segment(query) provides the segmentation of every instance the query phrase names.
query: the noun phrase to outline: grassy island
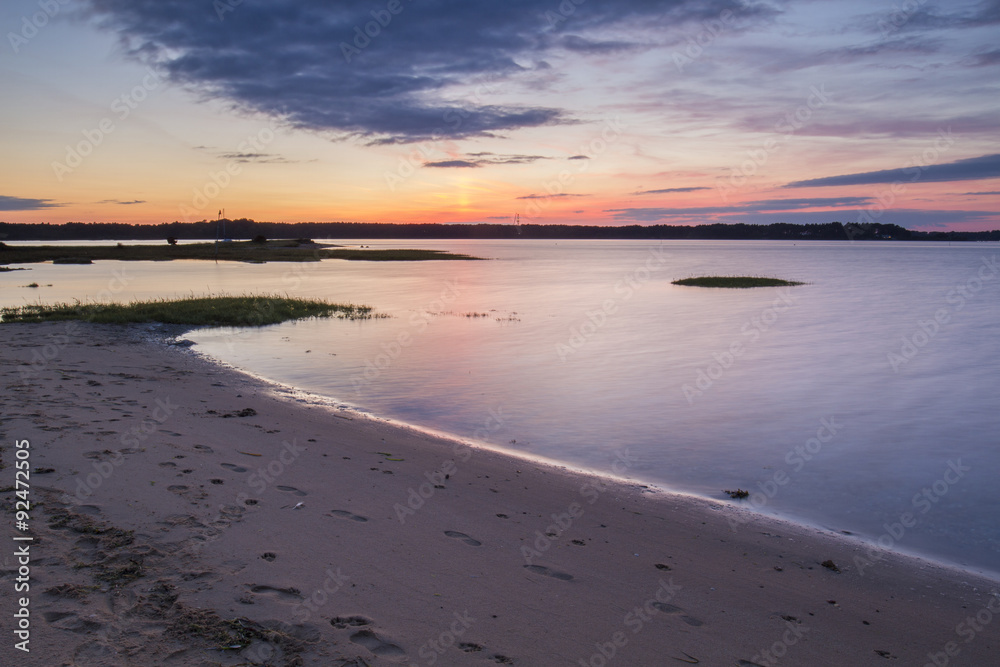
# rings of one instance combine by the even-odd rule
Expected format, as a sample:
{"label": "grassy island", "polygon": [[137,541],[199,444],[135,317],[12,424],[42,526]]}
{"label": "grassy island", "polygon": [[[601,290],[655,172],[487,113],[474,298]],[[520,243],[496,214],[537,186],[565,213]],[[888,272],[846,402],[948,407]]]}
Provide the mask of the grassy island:
{"label": "grassy island", "polygon": [[672,284],[686,286],[725,288],[744,288],[761,287],[792,286],[801,285],[805,283],[774,278],[748,276],[704,276],[681,279],[673,281]]}
{"label": "grassy island", "polygon": [[332,317],[355,320],[377,317],[369,306],[335,304],[320,300],[311,300],[271,295],[258,296],[216,296],[175,300],[163,299],[128,303],[31,305],[0,308],[0,322],[35,322],[73,320],[81,320],[89,322],[119,324],[156,322],[200,326],[259,326],[312,317]]}
{"label": "grassy island", "polygon": [[47,262],[59,263],[89,264],[96,260],[148,261],[192,260],[215,260],[260,263],[277,261],[286,262],[308,262],[326,259],[340,259],[358,261],[477,260],[481,258],[437,250],[409,249],[369,249],[347,248],[300,239],[294,240],[209,242],[186,244],[83,246],[35,246],[3,245],[0,249],[0,265]]}

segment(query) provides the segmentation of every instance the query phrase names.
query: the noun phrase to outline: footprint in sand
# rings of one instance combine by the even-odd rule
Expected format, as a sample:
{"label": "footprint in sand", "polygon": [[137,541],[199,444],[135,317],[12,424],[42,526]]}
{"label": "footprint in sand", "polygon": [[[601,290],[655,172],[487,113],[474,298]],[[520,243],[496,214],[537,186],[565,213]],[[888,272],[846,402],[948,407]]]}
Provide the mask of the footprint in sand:
{"label": "footprint in sand", "polygon": [[197,444],[192,446],[193,448],[200,451],[204,453],[214,453],[214,451],[211,447],[203,445]]}
{"label": "footprint in sand", "polygon": [[534,565],[524,565],[525,568],[534,573],[550,577],[561,580],[568,581],[574,579],[573,575],[553,570],[544,566]]}
{"label": "footprint in sand", "polygon": [[171,467],[176,468],[177,464],[173,462],[167,461],[169,462],[164,462],[157,464],[161,467]]}
{"label": "footprint in sand", "polygon": [[451,538],[458,539],[470,546],[478,547],[483,543],[463,533],[455,531],[444,531],[445,535]]}
{"label": "footprint in sand", "polygon": [[359,515],[354,514],[350,512],[342,510],[330,510],[330,515],[359,522],[366,522],[369,520],[367,518]]}
{"label": "footprint in sand", "polygon": [[461,642],[457,644],[458,648],[463,651],[469,653],[482,651],[484,647],[478,644],[465,642]]}
{"label": "footprint in sand", "polygon": [[267,552],[263,554],[262,553],[261,558],[265,560],[265,561],[272,562],[277,558],[277,555],[271,552]]}
{"label": "footprint in sand", "polygon": [[373,624],[371,620],[362,616],[350,616],[348,617],[334,617],[330,622],[333,627],[340,629],[345,629],[349,627],[359,627]]}
{"label": "footprint in sand", "polygon": [[190,487],[183,485],[172,485],[167,487],[167,490],[176,493],[181,494],[187,491]]}
{"label": "footprint in sand", "polygon": [[244,473],[248,471],[248,469],[244,467],[235,464],[227,463],[220,463],[221,467],[222,467],[237,473]]}
{"label": "footprint in sand", "polygon": [[224,480],[216,478],[210,480],[210,483],[216,485],[220,485],[224,484]]}
{"label": "footprint in sand", "polygon": [[265,585],[254,585],[249,588],[250,592],[275,596],[281,599],[295,599],[299,600],[303,597],[298,589],[290,587],[286,588],[282,588]]}
{"label": "footprint in sand", "polygon": [[77,512],[84,514],[93,515],[97,515],[101,513],[101,508],[95,505],[81,505],[76,508]]}
{"label": "footprint in sand", "polygon": [[513,659],[506,656],[499,654],[497,654],[490,657],[493,662],[500,664],[514,664]]}
{"label": "footprint in sand", "polygon": [[307,494],[306,492],[290,486],[282,486],[280,485],[275,487],[280,491],[293,494],[299,496],[306,496]]}
{"label": "footprint in sand", "polygon": [[80,618],[76,613],[70,612],[46,612],[42,615],[46,622],[54,627],[76,633],[88,633],[100,628],[102,624],[92,621]]}
{"label": "footprint in sand", "polygon": [[683,613],[683,609],[674,605],[660,602],[652,602],[652,606],[663,613],[671,615],[680,615],[681,620],[694,627],[698,627],[704,624],[701,620]]}
{"label": "footprint in sand", "polygon": [[386,641],[377,636],[373,631],[365,629],[355,633],[349,637],[351,641],[366,648],[374,654],[378,656],[387,658],[400,657],[405,655],[405,651],[399,646]]}

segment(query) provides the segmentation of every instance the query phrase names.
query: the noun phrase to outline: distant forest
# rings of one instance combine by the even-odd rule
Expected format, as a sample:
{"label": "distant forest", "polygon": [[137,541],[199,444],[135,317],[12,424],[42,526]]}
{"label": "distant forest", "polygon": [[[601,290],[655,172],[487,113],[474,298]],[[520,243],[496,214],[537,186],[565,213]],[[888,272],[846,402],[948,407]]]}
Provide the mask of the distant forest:
{"label": "distant forest", "polygon": [[[420,224],[324,222],[278,223],[241,219],[225,220],[225,237],[235,240],[248,240],[260,236],[270,239],[296,238],[331,239],[544,239],[693,240],[815,240],[1000,241],[1000,230],[981,232],[928,232],[909,230],[897,225],[873,223],[866,224],[834,222],[823,224],[803,224],[775,223],[767,225],[735,224],[712,224],[693,226],[655,225],[605,226],[512,224]],[[171,238],[181,240],[204,239],[213,241],[221,230],[219,220],[188,223],[177,222],[156,224],[98,223],[0,223],[0,240],[48,241],[55,240],[151,240]]]}

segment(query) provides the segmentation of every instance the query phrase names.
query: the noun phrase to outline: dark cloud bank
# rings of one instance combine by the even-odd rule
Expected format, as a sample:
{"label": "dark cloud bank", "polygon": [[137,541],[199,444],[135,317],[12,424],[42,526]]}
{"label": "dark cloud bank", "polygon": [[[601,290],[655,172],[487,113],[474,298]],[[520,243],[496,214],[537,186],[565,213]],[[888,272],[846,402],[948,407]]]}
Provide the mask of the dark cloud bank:
{"label": "dark cloud bank", "polygon": [[[511,105],[489,100],[496,83],[548,67],[544,57],[557,52],[601,56],[650,47],[640,36],[686,29],[731,11],[737,24],[772,17],[777,10],[763,4],[748,5],[734,0],[630,0],[599,2],[509,0],[505,2],[457,2],[446,0],[370,0],[329,3],[323,0],[224,0],[196,3],[173,0],[89,0],[85,16],[107,29],[117,31],[131,55],[165,70],[173,82],[183,84],[209,97],[229,100],[243,110],[282,117],[293,126],[376,143],[414,142],[437,137],[452,139],[503,134],[516,129],[573,122],[570,111],[545,106]],[[634,41],[607,38],[610,33],[636,35]]]}

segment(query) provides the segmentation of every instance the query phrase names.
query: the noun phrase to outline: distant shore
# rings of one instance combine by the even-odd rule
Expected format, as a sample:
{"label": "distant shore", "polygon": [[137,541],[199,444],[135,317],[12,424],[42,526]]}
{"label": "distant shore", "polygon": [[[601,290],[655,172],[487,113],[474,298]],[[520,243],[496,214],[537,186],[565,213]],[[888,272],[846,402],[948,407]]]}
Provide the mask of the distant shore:
{"label": "distant shore", "polygon": [[[3,501],[13,513],[16,451],[30,452],[30,550],[30,591],[2,596],[0,659],[6,665],[240,664],[453,665],[857,665],[992,664],[999,650],[995,628],[982,620],[1000,614],[1000,583],[891,552],[858,569],[872,554],[857,542],[823,531],[746,514],[732,505],[667,494],[637,484],[577,473],[394,425],[379,419],[297,401],[272,386],[153,339],[151,327],[54,322],[0,325],[4,357]],[[15,632],[21,594],[30,598],[30,654],[17,650]],[[503,412],[487,413],[476,427],[487,441]],[[18,563],[6,556],[4,584],[13,592]]]}
{"label": "distant shore", "polygon": [[[252,239],[260,234],[270,239],[316,238],[321,239],[390,239],[445,240],[510,239],[566,240],[574,239],[635,240],[686,240],[879,241],[946,241],[951,242],[1000,241],[1000,230],[969,232],[922,231],[891,224],[852,221],[806,224],[779,222],[769,224],[719,223],[696,225],[620,225],[526,224],[499,223],[456,224],[420,223],[304,222],[291,223],[256,221],[248,218],[234,220],[132,224],[110,222],[49,224],[0,222],[0,240],[61,240],[163,240],[167,238],[211,240],[218,238]],[[224,230],[220,238],[220,225]]]}

